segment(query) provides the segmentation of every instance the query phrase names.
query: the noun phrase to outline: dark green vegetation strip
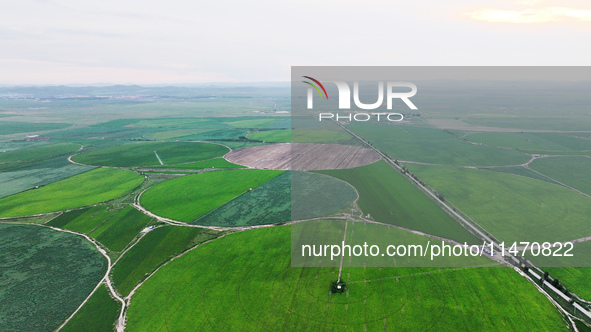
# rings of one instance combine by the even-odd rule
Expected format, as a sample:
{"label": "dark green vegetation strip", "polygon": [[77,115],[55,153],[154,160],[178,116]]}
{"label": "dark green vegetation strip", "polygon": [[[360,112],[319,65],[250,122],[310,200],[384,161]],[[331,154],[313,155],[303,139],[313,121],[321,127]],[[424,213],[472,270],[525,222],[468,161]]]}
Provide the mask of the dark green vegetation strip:
{"label": "dark green vegetation strip", "polygon": [[11,150],[0,153],[0,163],[23,161],[29,161],[47,159],[56,156],[73,153],[79,149],[81,145],[70,143],[58,143],[56,144],[51,144],[29,147],[21,149]]}
{"label": "dark green vegetation strip", "polygon": [[155,168],[165,168],[186,169],[195,169],[218,168],[245,168],[244,166],[235,164],[229,162],[223,158],[216,158],[212,159],[191,163],[178,164],[176,165],[160,166],[152,167]]}
{"label": "dark green vegetation strip", "polygon": [[539,174],[532,170],[523,166],[509,166],[507,167],[496,167],[484,168],[487,170],[518,175],[552,183],[556,184],[557,182],[552,180],[544,175]]}
{"label": "dark green vegetation strip", "polygon": [[129,167],[144,166],[154,166],[161,165],[158,159],[158,156],[164,165],[204,160],[221,156],[229,151],[226,147],[215,144],[192,142],[145,142],[143,143],[133,143],[96,150],[76,155],[72,159],[77,162],[88,165],[111,166]]}
{"label": "dark green vegetation strip", "polygon": [[542,242],[547,241],[565,241],[591,235],[591,226],[587,221],[591,211],[590,199],[564,187],[546,182],[510,174],[477,169],[461,169],[453,167],[413,165],[406,166],[420,178],[446,197],[448,201],[452,203],[500,240],[509,242],[518,241]]}
{"label": "dark green vegetation strip", "polygon": [[165,226],[154,229],[147,234],[117,262],[113,270],[112,277],[113,282],[118,291],[125,296],[150,273],[160,266],[163,263],[189,248],[197,244],[215,237],[219,235],[219,232],[201,228]]}
{"label": "dark green vegetation strip", "polygon": [[71,124],[59,123],[46,123],[24,122],[18,122],[0,121],[0,135],[7,135],[21,133],[31,133],[41,131],[62,129],[71,126]]}
{"label": "dark green vegetation strip", "polygon": [[325,175],[302,172],[286,172],[243,194],[191,223],[195,224],[215,226],[250,226],[266,224],[270,224],[292,220],[315,218],[331,214],[351,204],[357,197],[356,190],[347,183]]}
{"label": "dark green vegetation strip", "polygon": [[377,221],[389,224],[396,225],[463,242],[475,243],[476,238],[446,213],[434,202],[429,199],[426,195],[413,185],[403,176],[382,160],[373,164],[352,169],[319,171],[321,173],[330,175],[348,182],[356,188],[360,197],[358,201],[359,206],[365,214],[370,214],[371,218]]}
{"label": "dark green vegetation strip", "polygon": [[122,207],[117,207],[109,205],[98,205],[93,207],[70,211],[62,214],[49,222],[48,225],[86,234],[94,238],[110,250],[116,252],[120,252],[153,220],[129,205]]}
{"label": "dark green vegetation strip", "polygon": [[99,168],[53,183],[41,188],[29,190],[21,193],[6,197],[0,200],[0,217],[10,217],[46,213],[75,208],[102,202],[119,197],[131,191],[143,182],[143,177],[131,171],[114,169]]}
{"label": "dark green vegetation strip", "polygon": [[585,193],[591,196],[591,158],[583,157],[553,157],[549,158],[542,158],[534,160],[530,165],[531,168],[545,175]]}
{"label": "dark green vegetation strip", "polygon": [[395,159],[427,163],[450,165],[483,166],[518,165],[526,162],[530,159],[526,154],[516,151],[487,146],[476,145],[459,139],[443,130],[402,125],[369,124],[358,124],[348,126],[351,130],[374,145],[383,152]]}
{"label": "dark green vegetation strip", "polygon": [[89,331],[98,332],[113,332],[119,313],[121,307],[119,302],[112,298],[106,286],[102,284],[84,305],[76,314],[60,331],[69,332]]}
{"label": "dark green vegetation strip", "polygon": [[582,298],[589,301],[591,298],[591,289],[588,287],[591,282],[591,267],[550,267],[543,270],[550,272],[549,273],[551,277],[559,279],[561,283],[567,287],[569,291],[575,293]]}
{"label": "dark green vegetation strip", "polygon": [[98,205],[93,207],[70,211],[62,214],[49,222],[48,225],[78,232],[87,234],[98,227],[107,219],[118,211],[108,205]]}
{"label": "dark green vegetation strip", "polygon": [[94,246],[83,237],[38,226],[10,225],[0,225],[0,260],[2,267],[0,271],[0,331],[51,331],[58,327],[85,299],[103,277],[107,268],[107,260],[98,252]]}
{"label": "dark green vegetation strip", "polygon": [[132,299],[126,326],[129,331],[226,330],[256,331],[341,331],[346,330],[443,331],[519,330],[526,326],[532,330],[567,331],[566,326],[560,314],[534,286],[509,268],[473,268],[441,270],[418,268],[343,268],[343,275],[349,289],[346,293],[329,295],[330,282],[337,279],[338,268],[292,268],[290,261],[290,228],[285,226],[251,230],[230,235],[203,245],[166,265],[141,286]]}
{"label": "dark green vegetation strip", "polygon": [[132,240],[138,235],[140,231],[148,225],[152,219],[129,205],[118,211],[115,215],[114,215],[108,219],[99,227],[90,233],[91,236],[111,250],[117,252],[122,251],[127,245]]}
{"label": "dark green vegetation strip", "polygon": [[92,167],[87,167],[75,165],[71,163],[64,157],[57,158],[38,162],[32,164],[20,165],[22,167],[17,167],[0,173],[0,198],[4,197],[37,187],[46,185],[87,171],[93,169]]}
{"label": "dark green vegetation strip", "polygon": [[141,197],[141,203],[144,207],[157,215],[185,222],[190,222],[241,194],[269,180],[282,173],[281,171],[246,169],[208,172],[171,179],[155,186],[146,191]]}

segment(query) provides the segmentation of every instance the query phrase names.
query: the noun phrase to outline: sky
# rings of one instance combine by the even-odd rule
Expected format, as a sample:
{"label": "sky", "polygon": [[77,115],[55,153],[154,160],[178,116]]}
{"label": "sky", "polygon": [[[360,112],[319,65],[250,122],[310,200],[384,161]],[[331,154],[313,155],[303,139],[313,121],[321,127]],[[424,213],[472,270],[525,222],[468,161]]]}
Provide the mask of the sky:
{"label": "sky", "polygon": [[590,65],[591,2],[578,0],[444,0],[389,1],[383,0],[297,0],[235,0],[202,1],[170,0],[165,1],[85,0],[3,0],[0,9],[0,85],[81,84],[109,83],[116,84],[167,84],[220,82],[290,81],[290,66],[318,65],[323,66],[354,66],[481,65],[485,66],[508,65],[554,65],[583,66]]}

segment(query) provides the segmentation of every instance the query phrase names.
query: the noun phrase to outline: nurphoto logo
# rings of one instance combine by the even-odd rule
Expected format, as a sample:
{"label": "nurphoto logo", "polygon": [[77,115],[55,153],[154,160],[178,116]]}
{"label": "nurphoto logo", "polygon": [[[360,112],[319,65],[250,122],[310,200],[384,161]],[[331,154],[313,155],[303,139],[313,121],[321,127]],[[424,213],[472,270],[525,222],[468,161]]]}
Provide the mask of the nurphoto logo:
{"label": "nurphoto logo", "polygon": [[[356,107],[361,110],[374,110],[382,106],[386,98],[386,108],[390,111],[393,107],[393,99],[400,99],[412,110],[418,109],[409,98],[413,97],[417,92],[417,87],[414,83],[395,81],[378,82],[377,102],[369,104],[361,102],[359,95],[360,94],[359,81],[353,81],[353,101]],[[366,113],[360,112],[343,114],[328,112],[330,113],[319,113],[319,121],[326,119],[357,121],[364,122],[374,118],[378,121],[385,119],[389,121],[402,121],[405,117],[400,113]],[[302,76],[311,81],[302,81],[310,86],[307,92],[307,109],[314,109],[314,89],[322,99],[329,99],[324,85],[318,80],[309,76]],[[338,90],[338,108],[342,110],[351,110],[351,90],[349,84],[344,81],[325,81],[335,84]],[[395,90],[402,88],[410,88],[409,92],[400,92]]]}

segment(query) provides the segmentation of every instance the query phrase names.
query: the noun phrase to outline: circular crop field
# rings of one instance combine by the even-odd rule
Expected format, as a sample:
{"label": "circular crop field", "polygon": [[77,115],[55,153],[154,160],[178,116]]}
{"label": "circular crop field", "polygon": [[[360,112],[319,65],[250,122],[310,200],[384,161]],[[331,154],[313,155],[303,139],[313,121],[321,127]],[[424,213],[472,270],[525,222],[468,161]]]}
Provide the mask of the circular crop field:
{"label": "circular crop field", "polygon": [[287,170],[321,170],[353,168],[370,164],[380,160],[380,156],[375,152],[369,149],[346,145],[334,144],[296,143],[284,143],[280,144],[264,145],[250,147],[236,150],[230,152],[225,157],[229,162],[253,168],[262,169]]}
{"label": "circular crop field", "polygon": [[251,331],[375,331],[379,330],[396,331],[454,330],[473,331],[505,329],[517,330],[524,326],[532,330],[566,330],[560,313],[526,280],[509,268],[498,267],[437,270],[421,268],[343,268],[342,277],[348,289],[342,293],[330,293],[330,284],[338,278],[339,268],[304,268],[290,267],[290,226],[254,229],[229,235],[203,245],[164,266],[141,286],[133,296],[127,316],[126,331],[160,330],[173,331],[228,331],[232,330]]}
{"label": "circular crop field", "polygon": [[0,224],[0,331],[54,331],[81,304],[103,277],[107,269],[107,261],[92,244],[82,237],[70,233],[60,232],[45,227],[33,226]]}
{"label": "circular crop field", "polygon": [[141,143],[133,143],[100,149],[79,154],[72,157],[72,161],[87,165],[125,167],[156,166],[193,162],[210,159],[222,156],[230,150],[226,147],[221,145],[215,144],[196,142],[143,142]]}
{"label": "circular crop field", "polygon": [[291,220],[292,216],[297,219],[308,219],[328,215],[348,206],[357,199],[357,192],[352,186],[345,182],[329,176],[314,173],[250,169],[208,172],[172,179],[159,184],[142,194],[140,200],[143,207],[160,216],[199,225],[235,227],[277,223]]}

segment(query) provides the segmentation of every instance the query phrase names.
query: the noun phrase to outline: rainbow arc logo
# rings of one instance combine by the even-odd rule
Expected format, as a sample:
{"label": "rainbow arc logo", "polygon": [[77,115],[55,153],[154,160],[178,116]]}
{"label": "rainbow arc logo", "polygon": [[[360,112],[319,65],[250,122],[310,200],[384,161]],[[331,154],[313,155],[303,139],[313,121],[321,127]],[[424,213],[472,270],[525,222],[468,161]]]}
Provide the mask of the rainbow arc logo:
{"label": "rainbow arc logo", "polygon": [[321,98],[322,100],[323,96],[318,86],[320,87],[324,93],[325,96],[328,101],[328,96],[326,91],[323,85],[317,80],[309,76],[302,76],[312,81],[318,85],[317,87],[315,84],[307,81],[301,81],[311,86],[317,91]]}

